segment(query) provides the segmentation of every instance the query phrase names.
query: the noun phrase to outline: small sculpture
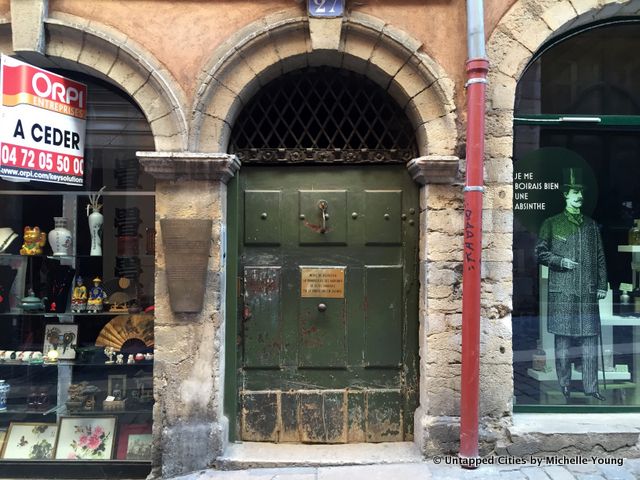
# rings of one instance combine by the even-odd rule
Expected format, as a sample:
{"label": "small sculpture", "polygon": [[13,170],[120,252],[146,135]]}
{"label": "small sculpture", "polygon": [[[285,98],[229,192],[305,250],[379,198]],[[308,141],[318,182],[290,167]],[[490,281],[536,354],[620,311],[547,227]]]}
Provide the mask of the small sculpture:
{"label": "small sculpture", "polygon": [[113,395],[115,401],[119,401],[123,399],[122,391],[121,387],[119,383],[116,383],[112,391],[112,397]]}
{"label": "small sculpture", "polygon": [[71,304],[71,312],[82,312],[86,310],[87,304],[87,288],[84,286],[82,277],[78,275],[76,278],[76,285],[73,290]]}
{"label": "small sculpture", "polygon": [[134,356],[133,354],[129,354],[127,360],[127,364],[135,364]]}
{"label": "small sculpture", "polygon": [[124,363],[124,355],[122,354],[117,354],[116,357],[116,364],[121,365],[125,364]]}
{"label": "small sculpture", "polygon": [[114,347],[108,346],[104,348],[104,353],[108,358],[108,360],[104,362],[106,363],[104,364],[113,364],[114,362],[113,358],[116,352]]}
{"label": "small sculpture", "polygon": [[68,398],[66,402],[66,407],[69,412],[75,412],[81,409],[84,403],[85,397],[83,392],[87,385],[87,381],[75,384],[70,384],[68,388]]}
{"label": "small sculpture", "polygon": [[26,226],[24,229],[24,242],[19,254],[29,256],[38,255],[42,255],[42,248],[46,243],[47,235],[43,232],[41,232],[39,227],[34,227]]}
{"label": "small sculpture", "polygon": [[92,280],[94,285],[89,291],[88,294],[87,307],[87,311],[90,312],[96,313],[103,310],[103,301],[107,296],[102,286],[101,285],[102,281],[98,276]]}

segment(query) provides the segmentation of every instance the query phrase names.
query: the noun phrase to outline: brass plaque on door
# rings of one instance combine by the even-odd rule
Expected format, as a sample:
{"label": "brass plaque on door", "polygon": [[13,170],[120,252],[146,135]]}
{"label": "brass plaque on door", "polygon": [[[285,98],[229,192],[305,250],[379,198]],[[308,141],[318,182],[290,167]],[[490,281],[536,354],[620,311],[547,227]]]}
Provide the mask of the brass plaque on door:
{"label": "brass plaque on door", "polygon": [[345,268],[317,268],[301,267],[301,297],[306,298],[344,298],[344,290]]}

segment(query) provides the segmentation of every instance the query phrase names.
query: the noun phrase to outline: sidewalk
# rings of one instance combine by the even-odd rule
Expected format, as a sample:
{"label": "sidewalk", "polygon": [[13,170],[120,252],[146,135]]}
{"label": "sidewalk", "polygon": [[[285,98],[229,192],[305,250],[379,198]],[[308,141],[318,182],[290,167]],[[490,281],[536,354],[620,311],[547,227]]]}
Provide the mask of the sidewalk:
{"label": "sidewalk", "polygon": [[[435,464],[433,459],[425,462],[413,463],[346,466],[330,467],[297,467],[238,470],[226,471],[208,470],[177,477],[173,480],[196,480],[217,479],[240,480],[409,480],[417,479],[422,480],[432,479],[453,480],[463,479],[482,480],[506,479],[525,480],[640,480],[640,459],[624,459],[621,466],[615,464],[607,465],[598,463],[619,460],[601,456],[594,463],[591,457],[581,457],[582,465],[567,465],[547,464],[543,463],[538,467],[529,462],[525,465],[483,465],[474,470],[465,470],[456,465],[446,465],[447,461],[455,462],[455,458],[438,458],[439,464]],[[525,461],[514,457],[509,457],[508,462]]]}

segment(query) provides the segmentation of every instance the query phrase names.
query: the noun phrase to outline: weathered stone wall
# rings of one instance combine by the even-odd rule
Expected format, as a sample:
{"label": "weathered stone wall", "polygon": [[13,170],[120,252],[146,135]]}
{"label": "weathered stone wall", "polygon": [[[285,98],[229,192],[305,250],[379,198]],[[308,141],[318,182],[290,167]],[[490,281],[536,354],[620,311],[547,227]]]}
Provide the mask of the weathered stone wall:
{"label": "weathered stone wall", "polygon": [[[221,231],[223,227],[227,187],[219,181],[157,181],[156,185],[156,238],[155,305],[154,405],[154,437],[160,440],[155,449],[156,454],[162,452],[163,458],[154,460],[154,465],[162,465],[162,475],[166,477],[211,464],[222,451],[222,440],[225,435],[222,419],[222,396],[216,393],[223,391],[224,365],[224,311],[222,302],[224,293]],[[166,279],[165,256],[159,220],[165,218],[194,219],[213,219],[211,251],[207,268],[207,280],[203,311],[197,314],[176,314],[171,311]]]}
{"label": "weathered stone wall", "polygon": [[[154,476],[167,477],[213,465],[214,461],[222,452],[228,436],[228,423],[223,413],[225,312],[224,297],[225,293],[226,221],[226,183],[240,165],[232,155],[218,155],[147,152],[138,154],[143,167],[156,178],[156,219],[155,306],[154,404]],[[177,313],[172,310],[167,282],[166,261],[161,223],[161,219],[195,219],[212,221],[210,254],[208,259],[204,305],[200,313]]]}
{"label": "weathered stone wall", "polygon": [[[193,80],[199,77],[212,52],[237,32],[253,22],[285,10],[295,10],[297,15],[305,15],[305,3],[292,0],[272,0],[261,2],[239,2],[234,0],[159,2],[147,0],[50,0],[50,12],[66,13],[117,29],[125,35],[146,48],[164,65],[178,81],[191,101],[196,96],[199,85]],[[466,59],[466,25],[465,0],[454,0],[443,2],[419,2],[403,0],[376,0],[369,2],[354,2],[348,5],[349,12],[361,13],[373,16],[417,39],[423,46],[422,51],[440,64],[454,81],[458,92],[457,102],[459,107],[464,104],[463,84],[465,80],[464,63]],[[492,0],[486,3],[487,32],[491,31],[498,20],[515,0]]]}

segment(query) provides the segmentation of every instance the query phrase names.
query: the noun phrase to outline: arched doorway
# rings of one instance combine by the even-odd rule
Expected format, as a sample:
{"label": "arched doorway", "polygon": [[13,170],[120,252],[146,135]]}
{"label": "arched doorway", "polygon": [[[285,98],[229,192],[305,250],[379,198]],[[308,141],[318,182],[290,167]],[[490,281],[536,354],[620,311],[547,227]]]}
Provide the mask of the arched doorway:
{"label": "arched doorway", "polygon": [[387,92],[363,75],[324,66],[293,71],[267,84],[241,112],[231,132],[230,151],[240,158],[244,167],[229,188],[229,265],[234,264],[236,278],[237,346],[236,384],[237,412],[229,413],[239,439],[257,441],[323,443],[402,441],[413,439],[413,415],[418,399],[417,321],[418,209],[418,189],[407,172],[405,163],[417,154],[412,125]]}

